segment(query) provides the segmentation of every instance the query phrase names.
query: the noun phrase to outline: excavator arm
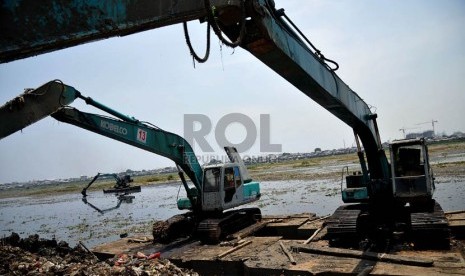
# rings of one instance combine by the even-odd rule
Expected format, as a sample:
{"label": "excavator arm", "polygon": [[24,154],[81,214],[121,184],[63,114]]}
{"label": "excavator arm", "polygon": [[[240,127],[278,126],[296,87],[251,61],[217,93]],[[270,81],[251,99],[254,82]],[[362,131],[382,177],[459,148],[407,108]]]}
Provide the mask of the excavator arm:
{"label": "excavator arm", "polygon": [[[194,185],[196,191],[189,189],[185,180],[183,183],[193,207],[200,203],[197,198],[202,186],[203,171],[189,143],[179,135],[165,131],[161,129],[120,113],[88,97],[83,97],[78,90],[59,81],[51,81],[33,90],[29,90],[0,107],[0,117],[3,121],[0,125],[0,139],[5,137],[17,131],[50,115],[60,121],[71,124],[139,148],[171,159],[185,172]],[[112,115],[112,117],[82,112],[74,108],[67,106],[79,97],[87,103]]]}
{"label": "excavator arm", "polygon": [[[287,23],[288,19],[285,15],[283,10],[276,10],[272,0],[257,0],[254,9],[249,9],[251,20],[247,21],[242,42],[240,46],[248,51],[306,95],[351,127],[360,138],[365,149],[372,179],[389,179],[389,165],[381,144],[376,123],[376,114],[372,113],[369,107],[358,94],[353,91],[348,85],[341,80],[325,61],[326,59],[319,52],[315,53],[310,49],[311,43],[298,33],[298,29]],[[231,31],[234,40],[236,31]],[[223,27],[227,30],[231,30],[231,27]]]}
{"label": "excavator arm", "polygon": [[201,186],[202,170],[191,147],[184,138],[176,134],[172,133],[141,123],[137,123],[115,119],[110,117],[90,113],[82,112],[72,107],[63,107],[50,116],[62,122],[68,123],[93,132],[153,153],[163,156],[172,160],[181,167],[199,190]]}

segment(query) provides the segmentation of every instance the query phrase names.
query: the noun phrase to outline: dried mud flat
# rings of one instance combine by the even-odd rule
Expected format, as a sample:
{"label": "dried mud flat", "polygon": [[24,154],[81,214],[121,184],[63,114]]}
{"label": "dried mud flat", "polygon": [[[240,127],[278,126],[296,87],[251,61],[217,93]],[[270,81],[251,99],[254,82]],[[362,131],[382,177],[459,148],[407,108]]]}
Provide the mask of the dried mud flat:
{"label": "dried mud flat", "polygon": [[18,234],[14,233],[8,237],[0,239],[0,275],[199,275],[191,270],[182,269],[178,268],[168,260],[160,259],[157,253],[148,256],[139,252],[133,255],[124,254],[105,261],[101,261],[89,251],[83,245],[79,244],[72,248],[65,242],[58,242],[55,240],[40,239],[38,235],[32,235],[26,238],[20,238]]}

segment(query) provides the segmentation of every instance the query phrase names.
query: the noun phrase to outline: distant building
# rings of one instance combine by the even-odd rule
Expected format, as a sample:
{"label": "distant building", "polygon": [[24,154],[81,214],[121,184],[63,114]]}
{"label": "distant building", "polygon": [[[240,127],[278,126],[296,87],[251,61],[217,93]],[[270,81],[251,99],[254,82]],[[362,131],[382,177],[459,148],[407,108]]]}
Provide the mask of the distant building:
{"label": "distant building", "polygon": [[408,133],[406,136],[407,139],[422,138],[434,138],[434,134],[433,130],[429,130],[419,133]]}

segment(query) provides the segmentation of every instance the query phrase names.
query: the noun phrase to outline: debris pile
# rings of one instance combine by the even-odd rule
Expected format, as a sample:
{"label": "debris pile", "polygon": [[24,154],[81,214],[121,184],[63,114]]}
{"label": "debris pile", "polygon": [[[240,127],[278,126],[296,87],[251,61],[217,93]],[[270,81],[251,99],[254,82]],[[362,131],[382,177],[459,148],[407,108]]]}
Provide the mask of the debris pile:
{"label": "debris pile", "polygon": [[133,255],[122,254],[106,261],[101,261],[94,255],[81,245],[71,248],[66,242],[53,240],[40,239],[38,235],[32,235],[27,238],[21,239],[18,234],[13,233],[8,237],[0,239],[0,275],[114,275],[198,275],[197,273],[177,267],[167,260],[160,259],[160,253],[155,253],[148,256],[140,252]]}
{"label": "debris pile", "polygon": [[177,267],[168,260],[164,259],[160,259],[160,253],[154,253],[147,256],[141,252],[137,252],[137,253],[131,256],[124,254],[116,257],[110,261],[114,263],[111,272],[115,275],[193,275],[199,275],[199,274],[189,270],[183,269]]}
{"label": "debris pile", "polygon": [[164,221],[155,221],[153,225],[153,233],[154,242],[167,243],[171,242],[179,238],[186,237],[192,234],[191,229],[194,229],[194,221],[192,218],[192,213],[185,213],[176,215]]}

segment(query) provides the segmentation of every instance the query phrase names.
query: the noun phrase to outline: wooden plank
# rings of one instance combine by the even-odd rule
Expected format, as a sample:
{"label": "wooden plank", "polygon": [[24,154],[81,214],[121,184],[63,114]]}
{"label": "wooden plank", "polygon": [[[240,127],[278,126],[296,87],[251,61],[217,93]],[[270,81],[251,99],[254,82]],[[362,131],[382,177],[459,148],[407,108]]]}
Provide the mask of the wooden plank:
{"label": "wooden plank", "polygon": [[447,217],[447,215],[458,214],[465,214],[465,210],[458,210],[454,211],[450,211],[444,212]]}
{"label": "wooden plank", "polygon": [[307,223],[307,224],[322,220],[324,220],[330,217],[332,215],[327,215],[325,216],[313,219],[311,219],[305,223]]}
{"label": "wooden plank", "polygon": [[292,265],[296,265],[296,261],[294,259],[292,255],[287,249],[282,242],[283,241],[279,241],[279,243],[281,247],[281,248],[285,254],[289,259]]}
{"label": "wooden plank", "polygon": [[308,218],[296,218],[292,217],[294,218],[285,219],[281,221],[278,218],[277,221],[273,221],[268,224],[268,227],[274,227],[278,228],[281,227],[283,228],[288,227],[292,227],[297,228],[302,225],[306,223],[308,220]]}
{"label": "wooden plank", "polygon": [[414,257],[400,256],[391,254],[383,253],[370,252],[338,248],[320,247],[316,247],[308,245],[303,245],[299,246],[295,246],[294,249],[303,252],[326,255],[344,257],[355,258],[385,262],[416,266],[429,267],[433,265],[434,261],[428,258]]}
{"label": "wooden plank", "polygon": [[316,236],[324,227],[321,227],[315,231],[310,238],[308,238],[305,242],[304,240],[303,244],[309,244]]}
{"label": "wooden plank", "polygon": [[264,221],[263,220],[260,222],[258,222],[233,234],[228,236],[228,239],[242,239],[255,233],[262,229],[270,223],[274,222],[276,220]]}
{"label": "wooden plank", "polygon": [[153,238],[145,237],[143,238],[128,238],[127,242],[129,243],[133,242],[131,243],[144,243],[153,242]]}
{"label": "wooden plank", "polygon": [[234,252],[252,243],[252,241],[250,240],[228,250],[222,253],[217,256],[218,259],[225,257],[225,256]]}
{"label": "wooden plank", "polygon": [[310,219],[317,218],[315,213],[304,213],[303,214],[287,215],[279,215],[281,216],[272,215],[262,216],[262,219],[285,219],[302,218]]}

